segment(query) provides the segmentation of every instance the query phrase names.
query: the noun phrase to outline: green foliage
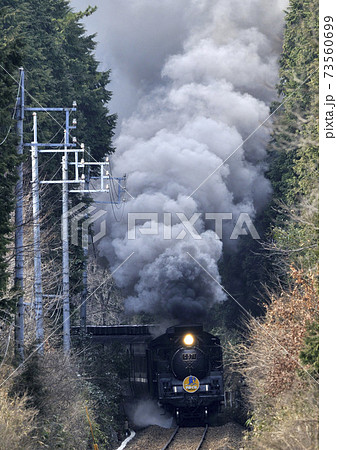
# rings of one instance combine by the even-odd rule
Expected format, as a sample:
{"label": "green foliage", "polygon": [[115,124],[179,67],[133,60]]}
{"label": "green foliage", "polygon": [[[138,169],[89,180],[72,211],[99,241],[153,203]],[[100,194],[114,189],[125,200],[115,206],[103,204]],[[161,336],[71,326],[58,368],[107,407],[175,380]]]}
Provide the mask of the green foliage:
{"label": "green foliage", "polygon": [[[130,361],[124,347],[120,344],[114,343],[106,346],[102,345],[89,345],[86,349],[82,363],[83,371],[81,375],[83,379],[87,380],[86,384],[93,406],[93,410],[102,435],[106,436],[108,441],[111,445],[116,438],[116,430],[122,428],[125,415],[120,407],[123,396],[122,390],[123,384],[121,380],[128,380],[130,366]],[[103,436],[101,437],[102,445],[104,442]],[[112,448],[106,442],[107,448]]]}
{"label": "green foliage", "polygon": [[308,328],[303,350],[300,353],[300,358],[301,362],[305,365],[308,371],[314,378],[318,379],[319,369],[319,325],[317,321],[309,325]]}
{"label": "green foliage", "polygon": [[[71,107],[75,99],[77,103],[77,112],[70,118],[77,117],[77,129],[71,133],[80,142],[84,142],[90,154],[85,154],[86,160],[101,160],[104,155],[113,151],[112,142],[117,116],[109,113],[107,104],[111,98],[111,93],[107,88],[109,81],[109,71],[100,71],[94,55],[95,45],[94,36],[87,36],[80,20],[94,12],[96,8],[89,7],[83,12],[75,13],[70,9],[70,0],[2,0],[0,8],[0,63],[9,73],[0,68],[0,143],[12,124],[12,129],[6,141],[0,147],[1,154],[0,163],[0,292],[5,288],[7,280],[7,268],[6,251],[9,244],[9,233],[13,231],[10,225],[10,219],[14,206],[14,189],[16,181],[16,168],[19,162],[16,152],[17,139],[12,115],[16,97],[19,65],[25,68],[26,107]],[[22,393],[27,387],[31,396],[30,402],[39,412],[36,420],[40,431],[39,440],[33,448],[74,448],[86,448],[90,441],[90,431],[85,412],[85,406],[101,400],[99,394],[100,386],[91,390],[92,385],[79,377],[77,363],[63,358],[56,350],[47,352],[43,358],[31,358],[30,363],[12,390]],[[42,206],[41,217],[48,218],[42,222],[41,236],[47,236],[47,242],[43,242],[43,257],[44,275],[55,265],[60,265],[60,239],[61,191],[58,187],[46,188],[41,194]],[[53,112],[52,116],[42,112],[38,114],[39,142],[63,142],[64,114]],[[40,178],[60,177],[61,155],[40,155]],[[81,288],[80,280],[83,256],[78,247],[71,247],[71,275],[72,285]],[[26,111],[24,127],[24,140],[29,143],[32,139],[32,114]],[[1,300],[0,313],[14,312],[15,299],[9,301]],[[111,410],[118,407],[106,401],[102,412],[97,406],[96,413],[108,418]],[[95,413],[91,410],[94,429],[102,444],[106,439],[95,420]],[[28,153],[24,160],[27,176],[24,184],[30,189],[30,164]],[[49,284],[44,277],[44,292],[48,294]],[[30,260],[30,253],[27,252],[26,265]],[[48,327],[48,312],[44,322]],[[78,200],[72,196],[73,203]]]}
{"label": "green foliage", "polygon": [[272,243],[270,250],[275,252],[276,260],[272,262],[276,266],[284,265],[286,271],[289,264],[308,269],[314,267],[318,260],[318,98],[318,1],[292,0],[286,15],[286,22],[283,49],[280,61],[280,82],[278,87],[280,95],[284,96],[284,103],[275,116],[272,138],[269,150],[270,168],[268,175],[274,190],[273,203],[268,213],[274,223],[269,233]]}
{"label": "green foliage", "polygon": [[[0,69],[0,143],[2,142],[0,149],[1,154],[0,163],[0,271],[0,292],[5,289],[7,280],[7,268],[6,259],[7,247],[9,243],[9,234],[12,230],[10,223],[10,217],[14,207],[14,194],[17,177],[15,169],[19,161],[16,151],[17,138],[15,134],[15,123],[13,119],[17,88],[11,77],[18,78],[16,73],[15,66],[21,63],[20,44],[17,34],[12,25],[15,17],[5,8],[0,8],[0,29],[2,29],[0,47],[0,60],[3,67]],[[1,310],[6,310],[3,304]]]}
{"label": "green foliage", "polygon": [[[284,102],[274,115],[273,131],[268,151],[269,169],[267,175],[273,187],[273,198],[271,203],[255,221],[259,226],[259,233],[263,242],[250,239],[240,239],[237,253],[231,256],[224,255],[221,271],[224,285],[245,309],[258,316],[263,311],[255,298],[261,297],[262,284],[271,285],[275,280],[275,275],[286,280],[289,264],[309,268],[317,263],[318,245],[318,237],[317,224],[318,220],[316,192],[318,184],[318,7],[318,1],[300,0],[291,0],[286,15],[284,42],[280,62],[278,91]],[[241,309],[238,305],[229,300],[227,324],[236,322]],[[280,103],[275,102],[271,107],[271,112],[275,110]],[[262,244],[268,240],[267,250]],[[308,205],[310,215],[305,211]]]}
{"label": "green foliage", "polygon": [[[106,88],[109,81],[109,71],[99,71],[97,62],[93,54],[95,47],[94,36],[86,36],[84,28],[80,21],[84,17],[93,13],[97,8],[88,7],[84,12],[73,13],[68,0],[3,0],[0,12],[0,31],[2,37],[0,47],[1,63],[4,69],[0,68],[0,143],[12,124],[12,130],[5,143],[1,145],[0,180],[1,219],[0,224],[0,292],[4,289],[7,279],[5,254],[9,242],[8,235],[11,230],[9,221],[14,205],[13,193],[16,180],[16,167],[18,163],[15,146],[16,142],[15,122],[11,119],[15,102],[17,87],[14,79],[18,79],[18,67],[22,65],[26,73],[26,106],[63,107],[70,107],[75,99],[78,106],[76,114],[78,128],[72,134],[76,136],[79,142],[84,142],[90,154],[86,154],[86,160],[99,160],[113,149],[111,141],[116,123],[117,116],[108,112],[107,104],[111,97],[111,92]],[[40,142],[46,142],[53,138],[53,142],[62,142],[64,115],[55,112],[52,117],[45,113],[39,113],[38,118]],[[58,224],[61,216],[60,187],[47,190],[41,208],[54,206],[49,223]],[[40,155],[40,178],[51,178],[60,168],[61,156]],[[79,287],[82,254],[79,248],[72,249],[73,260],[71,277]],[[25,122],[25,143],[32,140],[32,120],[31,113],[26,113]],[[60,258],[58,242],[50,246],[49,254],[51,259]],[[4,301],[2,310],[6,311],[13,306],[13,301]],[[47,212],[42,210],[42,216]]]}
{"label": "green foliage", "polygon": [[[111,99],[111,94],[106,87],[109,81],[109,71],[102,72],[98,70],[98,64],[93,55],[95,47],[94,36],[86,36],[83,25],[78,21],[85,15],[91,14],[95,9],[90,7],[83,13],[73,13],[69,6],[69,2],[64,0],[26,0],[15,2],[17,11],[17,26],[21,29],[26,49],[23,59],[23,64],[27,72],[27,81],[26,85],[28,93],[27,104],[37,106],[36,100],[43,106],[71,106],[73,101],[77,101],[78,109],[76,113],[78,127],[74,134],[90,148],[90,152],[94,158],[98,160],[112,150],[111,143],[116,116],[108,114],[107,102]],[[51,118],[42,114],[40,125],[41,131],[40,140],[49,140],[59,128]],[[59,141],[63,139],[62,130],[57,137]],[[63,117],[55,116],[59,122],[63,121]],[[52,164],[49,169],[54,169]]]}
{"label": "green foliage", "polygon": [[[77,111],[71,115],[77,119],[77,129],[71,132],[72,136],[76,136],[78,141],[85,143],[87,151],[85,155],[86,160],[101,160],[104,155],[113,151],[112,142],[117,116],[109,113],[107,104],[111,98],[111,92],[106,88],[109,81],[109,71],[100,71],[94,55],[95,45],[94,36],[87,36],[80,19],[95,12],[96,8],[88,7],[84,12],[76,13],[72,12],[69,0],[4,0],[0,25],[0,33],[6,37],[0,49],[5,54],[1,60],[7,64],[7,70],[17,78],[18,66],[22,65],[25,70],[26,106],[35,107],[72,107],[73,101],[77,101]],[[61,186],[54,186],[45,189],[43,195],[41,217],[48,215],[49,221],[42,221],[42,233],[52,237],[51,228],[54,227],[54,238],[49,238],[47,251],[44,255],[44,263],[61,264],[59,233],[61,212]],[[1,199],[4,198],[4,213],[0,225],[0,291],[6,280],[4,262],[1,258],[8,242],[6,236],[10,230],[8,226],[9,215],[13,207],[11,192],[16,174],[13,142],[16,138],[15,134],[10,136],[12,143],[10,149],[11,157],[1,159]],[[38,137],[40,142],[63,142],[64,113],[38,113]],[[1,70],[0,86],[1,100],[0,125],[1,135],[5,135],[9,125],[17,87],[12,79]],[[40,154],[40,178],[60,178],[61,155]],[[72,246],[71,251],[71,286],[75,286],[72,295],[81,289],[81,272],[83,264],[83,256],[81,248]],[[25,112],[24,137],[25,142],[32,142],[32,113]],[[27,186],[29,186],[29,165],[27,153]],[[72,193],[71,199],[75,205],[79,199]],[[1,149],[5,156],[6,147],[2,145]],[[20,36],[20,41],[16,42],[16,36]]]}
{"label": "green foliage", "polygon": [[287,267],[291,265],[297,267],[301,267],[309,270],[315,267],[318,263],[319,218],[318,209],[318,193],[314,190],[310,196],[308,195],[296,206],[289,208],[284,206],[278,211],[282,212],[277,219],[277,224],[272,231],[273,245],[271,250],[275,252],[278,260],[283,261],[283,265]]}
{"label": "green foliage", "polygon": [[55,349],[42,355],[34,355],[27,364],[24,371],[15,381],[14,391],[21,393],[27,390],[29,394],[29,405],[33,411],[38,411],[35,424],[38,430],[37,434],[39,443],[33,448],[60,448],[76,450],[90,448],[92,440],[85,407],[89,409],[89,414],[98,442],[102,443],[106,441],[106,437],[95,420],[94,407],[96,400],[90,391],[86,380],[80,376],[78,366],[80,361],[74,356],[66,356],[60,351]]}
{"label": "green foliage", "polygon": [[17,79],[16,66],[21,63],[21,59],[20,42],[17,31],[13,28],[14,15],[6,8],[2,7],[0,10],[0,27],[1,31],[0,52],[0,59],[2,67],[0,71],[0,150],[1,154],[0,163],[0,272],[0,289],[1,297],[0,304],[1,316],[3,317],[13,310],[14,304],[13,300],[5,299],[2,293],[5,291],[8,275],[8,261],[7,257],[8,246],[10,242],[9,235],[13,231],[10,222],[11,215],[14,209],[15,191],[15,186],[17,179],[16,167],[19,162],[16,149],[17,139],[15,131],[15,122],[13,119],[16,100],[17,87],[11,76]]}
{"label": "green foliage", "polygon": [[269,174],[274,190],[274,199],[285,201],[288,205],[296,202],[301,196],[310,194],[313,188],[317,187],[318,179],[318,24],[318,1],[298,0],[292,0],[286,15],[286,22],[283,49],[280,61],[280,73],[279,94],[284,97],[284,104],[276,114],[270,152],[271,165]]}
{"label": "green foliage", "polygon": [[[260,240],[254,240],[249,236],[239,237],[238,247],[236,251],[231,254],[225,254],[222,262],[220,266],[220,271],[222,278],[222,284],[225,288],[234,298],[229,296],[224,305],[224,310],[220,317],[217,304],[214,316],[215,324],[221,319],[228,329],[232,327],[238,328],[242,327],[242,315],[244,310],[248,311],[255,316],[263,314],[263,308],[260,294],[263,289],[262,284],[267,280],[272,269],[270,262],[263,253]],[[265,226],[262,217],[257,217],[255,222],[260,224],[258,231],[261,239],[265,239]]]}

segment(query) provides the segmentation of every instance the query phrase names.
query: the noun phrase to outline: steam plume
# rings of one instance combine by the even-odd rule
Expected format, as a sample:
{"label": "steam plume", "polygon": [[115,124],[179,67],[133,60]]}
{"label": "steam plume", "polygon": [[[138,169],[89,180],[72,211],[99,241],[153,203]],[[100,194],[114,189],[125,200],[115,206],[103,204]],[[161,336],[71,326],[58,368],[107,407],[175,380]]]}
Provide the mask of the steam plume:
{"label": "steam plume", "polygon": [[[113,2],[104,1],[97,19],[101,21],[103,42],[99,50],[106,64],[110,59],[116,83],[114,91],[122,87],[135,95],[123,103],[119,97],[122,113],[120,134],[116,142],[117,152],[112,161],[114,175],[128,173],[127,188],[134,198],[127,198],[125,212],[159,212],[159,236],[140,235],[138,223],[135,240],[128,240],[126,227],[127,213],[121,223],[116,223],[112,217],[109,235],[100,242],[99,249],[115,267],[134,251],[132,259],[115,273],[116,282],[127,291],[126,307],[131,311],[145,311],[179,320],[197,320],[203,317],[212,302],[225,299],[224,294],[217,284],[191,259],[187,252],[203,265],[216,280],[220,281],[217,264],[222,254],[222,242],[218,240],[208,221],[200,219],[195,225],[203,240],[195,240],[189,234],[182,240],[174,239],[184,227],[173,214],[173,240],[163,240],[163,212],[182,212],[189,218],[196,212],[227,212],[233,214],[233,221],[224,222],[224,243],[225,253],[233,250],[234,243],[229,238],[237,217],[242,212],[248,213],[252,220],[265,204],[272,190],[264,175],[266,168],[264,163],[266,143],[269,137],[268,129],[263,125],[240,147],[245,140],[268,116],[270,102],[276,97],[272,87],[277,81],[277,62],[280,52],[285,0],[250,0],[165,0],[158,2],[151,0],[126,1],[118,0]],[[228,161],[190,197],[191,193],[229,156]],[[104,33],[104,16],[109,18],[109,35]]]}

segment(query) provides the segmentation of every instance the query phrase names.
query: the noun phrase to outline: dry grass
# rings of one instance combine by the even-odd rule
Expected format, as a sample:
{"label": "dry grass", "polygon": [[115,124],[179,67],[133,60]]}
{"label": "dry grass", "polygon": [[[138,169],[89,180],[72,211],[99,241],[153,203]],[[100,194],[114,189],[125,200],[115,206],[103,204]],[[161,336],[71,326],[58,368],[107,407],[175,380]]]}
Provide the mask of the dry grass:
{"label": "dry grass", "polygon": [[[34,435],[36,428],[36,424],[35,419],[37,414],[36,410],[28,406],[29,400],[26,394],[19,396],[11,396],[9,392],[12,387],[10,383],[5,383],[0,389],[0,449],[9,450],[36,449],[37,441]],[[1,382],[6,379],[10,369],[9,367],[4,367],[1,372],[0,377]]]}
{"label": "dry grass", "polygon": [[277,295],[270,295],[270,303],[266,308],[266,314],[264,320],[260,322],[253,320],[248,323],[249,335],[249,344],[244,344],[236,354],[240,359],[241,371],[245,377],[247,385],[247,399],[253,414],[251,422],[252,431],[249,435],[246,448],[259,449],[318,449],[318,385],[315,379],[306,371],[299,359],[299,355],[302,348],[308,324],[318,319],[318,299],[316,274],[310,273],[305,275],[302,271],[291,268],[292,285],[287,291],[283,291]]}
{"label": "dry grass", "polygon": [[32,362],[25,375],[32,388],[32,396],[35,404],[39,411],[37,418],[40,439],[43,443],[42,448],[86,449],[88,445],[90,436],[90,430],[85,410],[88,405],[88,400],[83,382],[78,373],[75,357],[65,356],[61,350],[51,350]]}

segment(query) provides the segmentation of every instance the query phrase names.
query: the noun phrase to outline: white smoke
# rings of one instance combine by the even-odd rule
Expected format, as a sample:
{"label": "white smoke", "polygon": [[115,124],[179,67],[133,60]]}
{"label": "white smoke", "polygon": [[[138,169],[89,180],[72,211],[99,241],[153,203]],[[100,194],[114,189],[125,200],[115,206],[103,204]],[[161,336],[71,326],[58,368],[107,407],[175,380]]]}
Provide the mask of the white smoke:
{"label": "white smoke", "polygon": [[[109,259],[112,267],[116,267],[134,251],[132,259],[115,273],[116,282],[128,292],[126,306],[131,311],[145,311],[182,320],[194,320],[203,316],[213,302],[226,298],[221,289],[188,254],[192,255],[216,280],[220,281],[217,264],[222,254],[222,245],[207,221],[199,220],[195,225],[203,240],[195,240],[188,234],[184,240],[163,240],[163,212],[184,212],[189,219],[195,212],[227,212],[233,214],[233,221],[224,222],[224,240],[225,253],[234,247],[229,238],[239,213],[248,213],[252,220],[270,197],[271,187],[264,175],[266,169],[264,161],[269,132],[262,123],[268,116],[270,103],[275,97],[274,86],[278,79],[278,61],[281,45],[285,0],[185,0],[167,0],[160,2],[152,0],[138,0],[127,2],[115,1],[110,8],[104,2],[103,15],[111,11],[110,43],[117,32],[112,28],[118,17],[126,20],[117,26],[119,33],[118,41],[126,52],[125,56],[112,42],[111,59],[115,64],[116,81],[124,74],[131,92],[137,93],[133,103],[123,107],[124,115],[119,136],[116,142],[117,151],[112,160],[114,175],[128,174],[127,188],[133,198],[127,197],[126,212],[159,212],[159,236],[141,235],[137,224],[136,240],[128,240],[126,225],[127,213],[120,224],[111,219],[110,235],[100,242],[99,252]],[[173,223],[173,236],[177,236],[183,227],[176,217]],[[109,59],[107,45],[104,46],[105,61]],[[228,156],[228,161],[215,171]],[[135,110],[128,115],[131,105]],[[213,176],[203,183],[214,170]]]}
{"label": "white smoke", "polygon": [[153,400],[147,399],[149,400],[140,400],[136,401],[132,404],[127,405],[127,411],[128,415],[131,420],[133,425],[141,428],[146,427],[151,425],[155,425],[159,426],[163,428],[170,428],[173,422],[173,418],[166,412],[165,415],[163,409],[158,406]]}

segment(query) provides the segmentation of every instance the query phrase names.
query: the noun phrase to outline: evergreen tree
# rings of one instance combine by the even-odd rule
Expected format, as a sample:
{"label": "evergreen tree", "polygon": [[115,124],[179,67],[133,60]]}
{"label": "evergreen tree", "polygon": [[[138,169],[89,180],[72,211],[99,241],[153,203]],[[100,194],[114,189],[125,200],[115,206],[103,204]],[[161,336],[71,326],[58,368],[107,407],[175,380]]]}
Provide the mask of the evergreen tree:
{"label": "evergreen tree", "polygon": [[274,200],[281,200],[291,205],[296,202],[304,195],[310,194],[317,185],[318,181],[318,26],[318,1],[304,0],[291,0],[289,9],[286,14],[286,20],[283,50],[280,62],[280,82],[278,88],[279,94],[286,99],[281,109],[276,113],[276,117],[270,150],[270,161],[271,165],[269,174],[274,190]]}
{"label": "evergreen tree", "polygon": [[3,297],[7,282],[8,276],[8,247],[10,243],[10,233],[14,231],[10,222],[11,214],[13,213],[15,202],[15,186],[17,179],[17,175],[16,168],[19,162],[16,146],[17,140],[14,120],[17,88],[15,81],[18,78],[16,66],[21,65],[21,53],[20,48],[21,44],[16,31],[13,26],[14,16],[9,8],[0,8],[0,26],[2,38],[0,42],[0,88],[0,190],[0,286],[1,300],[0,313],[3,318],[14,307],[13,302],[6,301]]}
{"label": "evergreen tree", "polygon": [[[109,113],[107,105],[112,93],[106,88],[109,81],[109,71],[100,71],[94,55],[95,44],[94,35],[86,36],[80,19],[95,12],[95,8],[88,7],[83,13],[73,13],[68,0],[2,0],[0,31],[3,38],[1,45],[1,60],[9,72],[17,79],[19,64],[25,68],[26,106],[35,107],[72,107],[73,101],[77,101],[77,111],[73,115],[77,120],[77,129],[71,133],[77,137],[78,142],[84,142],[87,150],[84,159],[100,161],[104,155],[113,151],[112,142],[117,116]],[[5,284],[5,247],[8,243],[9,215],[13,208],[13,197],[12,192],[16,177],[15,167],[18,163],[15,148],[15,122],[14,127],[7,140],[1,147],[2,155],[1,164],[3,181],[1,185],[1,196],[4,200],[3,207],[5,212],[2,216],[0,250],[0,288]],[[63,138],[64,114],[52,113],[52,117],[46,113],[38,113],[38,142],[62,142]],[[11,122],[11,116],[15,100],[16,83],[0,68],[1,118],[1,130],[4,137]],[[61,186],[53,186],[45,190],[41,213],[42,217],[48,209],[49,224],[42,223],[42,228],[53,224],[58,237],[60,234],[61,198]],[[57,171],[60,179],[61,155],[40,154],[40,179],[54,177]],[[71,274],[78,282],[81,277],[82,256],[80,248],[71,248]],[[50,247],[43,260],[54,259],[57,265],[60,261],[59,241],[50,243]],[[32,142],[32,113],[25,113],[24,142]],[[26,172],[30,174],[30,158],[26,151]],[[76,197],[72,194],[71,199],[76,203]],[[20,41],[14,39],[13,36],[20,36]],[[27,176],[27,187],[30,182]]]}
{"label": "evergreen tree", "polygon": [[[312,268],[316,266],[318,261],[318,98],[318,0],[291,0],[286,16],[286,22],[283,49],[280,62],[280,75],[279,92],[285,99],[283,106],[276,115],[270,150],[270,168],[269,175],[274,191],[272,208],[269,212],[270,218],[274,223],[271,232],[271,237],[279,250],[289,263],[299,267]],[[280,209],[279,202],[283,202],[286,206]]]}

